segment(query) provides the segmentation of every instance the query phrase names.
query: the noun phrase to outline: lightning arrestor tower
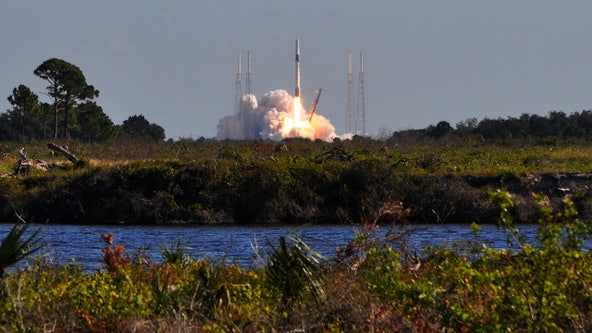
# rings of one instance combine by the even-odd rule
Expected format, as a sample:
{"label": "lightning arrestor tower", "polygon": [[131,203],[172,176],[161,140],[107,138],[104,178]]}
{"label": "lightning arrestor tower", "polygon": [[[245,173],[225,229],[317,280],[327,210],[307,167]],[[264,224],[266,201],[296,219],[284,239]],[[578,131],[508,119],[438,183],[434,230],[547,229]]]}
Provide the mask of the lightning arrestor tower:
{"label": "lightning arrestor tower", "polygon": [[236,117],[239,114],[240,110],[240,106],[242,95],[242,80],[241,59],[241,54],[239,51],[238,56],[238,68],[236,80],[235,85],[235,108],[234,113]]}
{"label": "lightning arrestor tower", "polygon": [[356,134],[361,135],[366,135],[366,126],[365,121],[366,113],[365,109],[364,82],[364,68],[363,51],[360,51],[360,70],[358,80],[358,89],[356,114],[357,114]]}
{"label": "lightning arrestor tower", "polygon": [[251,54],[249,50],[248,53],[248,57],[247,61],[248,61],[247,65],[248,65],[246,77],[246,94],[252,94],[252,81],[251,62]]}
{"label": "lightning arrestor tower", "polygon": [[350,52],[348,55],[348,64],[347,87],[347,103],[346,126],[346,133],[354,133],[355,129],[355,125],[354,102],[353,80],[352,65],[352,55]]}
{"label": "lightning arrestor tower", "polygon": [[[247,114],[241,114],[241,118],[244,134],[245,139],[255,139],[254,128],[254,113],[250,112]],[[252,89],[252,82],[251,59],[251,53],[252,52],[248,51],[247,63],[246,86],[246,94],[249,95],[253,94]]]}

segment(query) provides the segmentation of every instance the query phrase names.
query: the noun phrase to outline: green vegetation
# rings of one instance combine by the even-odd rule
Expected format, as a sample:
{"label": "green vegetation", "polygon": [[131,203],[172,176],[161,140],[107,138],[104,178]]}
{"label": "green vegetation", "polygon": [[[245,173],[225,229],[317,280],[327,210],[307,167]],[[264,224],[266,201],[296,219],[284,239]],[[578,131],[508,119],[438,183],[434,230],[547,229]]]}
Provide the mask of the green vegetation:
{"label": "green vegetation", "polygon": [[589,332],[592,328],[592,255],[587,249],[592,235],[591,225],[578,219],[572,202],[565,199],[561,211],[552,211],[542,199],[536,245],[527,243],[515,234],[515,205],[506,191],[492,191],[490,195],[499,217],[500,226],[507,230],[510,250],[494,250],[481,243],[459,242],[451,247],[434,246],[419,254],[408,243],[409,234],[397,233],[396,228],[380,237],[377,224],[369,224],[331,259],[323,259],[307,246],[302,235],[290,234],[280,237],[278,244],[269,241],[265,263],[247,269],[212,260],[195,260],[184,254],[181,241],[163,248],[164,262],[154,262],[144,256],[127,254],[123,246],[114,244],[114,234],[102,235],[104,269],[91,273],[83,273],[80,267],[73,264],[55,265],[45,257],[38,257],[22,268],[8,272],[4,278],[4,292],[0,300],[0,330],[8,332],[68,331],[101,332],[249,332],[272,331],[341,332],[501,332]]}
{"label": "green vegetation", "polygon": [[[313,223],[410,222],[433,223],[462,222],[495,223],[492,207],[487,200],[487,190],[493,188],[507,188],[515,198],[519,221],[536,221],[540,216],[530,192],[546,195],[554,208],[558,208],[564,195],[570,197],[583,218],[592,217],[591,200],[592,177],[588,176],[592,162],[592,147],[585,141],[572,142],[524,141],[477,143],[460,139],[450,139],[411,144],[357,137],[352,140],[337,141],[330,143],[301,140],[237,142],[200,139],[156,143],[149,141],[115,140],[107,144],[87,144],[70,140],[68,148],[86,163],[75,167],[41,143],[26,145],[28,158],[44,160],[52,166],[48,172],[32,171],[27,175],[0,177],[0,221],[15,221],[15,210],[29,222],[91,224],[123,223],[128,224],[284,223],[293,224]],[[0,173],[7,173],[16,166],[19,146],[15,143],[0,144]]]}

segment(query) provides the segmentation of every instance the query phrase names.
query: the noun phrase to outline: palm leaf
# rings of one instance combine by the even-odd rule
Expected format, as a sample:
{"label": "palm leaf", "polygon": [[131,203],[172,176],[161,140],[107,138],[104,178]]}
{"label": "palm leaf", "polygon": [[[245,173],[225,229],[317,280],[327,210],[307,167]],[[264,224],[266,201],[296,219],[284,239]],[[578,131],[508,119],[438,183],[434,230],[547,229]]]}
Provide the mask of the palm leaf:
{"label": "palm leaf", "polygon": [[268,254],[268,258],[266,270],[266,279],[268,284],[272,290],[279,294],[282,311],[290,312],[292,303],[303,296],[302,292],[306,290],[310,291],[317,302],[324,297],[324,292],[321,286],[321,282],[323,275],[320,264],[322,257],[319,253],[311,249],[303,240],[301,235],[293,234],[279,237],[279,245],[275,246],[268,241],[271,250]]}
{"label": "palm leaf", "polygon": [[24,235],[28,228],[27,224],[16,223],[0,245],[0,278],[3,277],[6,269],[31,255],[37,251],[42,247],[41,240],[38,236],[41,230],[39,229],[34,232],[25,239]]}

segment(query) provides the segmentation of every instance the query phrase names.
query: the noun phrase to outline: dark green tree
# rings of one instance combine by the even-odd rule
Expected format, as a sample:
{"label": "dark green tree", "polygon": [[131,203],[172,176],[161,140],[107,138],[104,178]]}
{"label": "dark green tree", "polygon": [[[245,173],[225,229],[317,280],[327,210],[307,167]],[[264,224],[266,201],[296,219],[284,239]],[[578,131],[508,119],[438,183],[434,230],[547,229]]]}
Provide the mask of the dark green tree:
{"label": "dark green tree", "polygon": [[47,89],[47,95],[53,100],[54,128],[54,139],[58,139],[58,113],[63,110],[64,116],[64,125],[63,136],[68,137],[69,122],[68,118],[71,105],[76,103],[76,101],[84,101],[88,99],[93,99],[99,95],[99,91],[95,89],[92,85],[88,85],[82,71],[76,66],[62,59],[52,58],[44,62],[33,71],[35,75],[49,82]]}
{"label": "dark green tree", "polygon": [[575,121],[584,132],[586,136],[592,134],[592,110],[585,110],[579,113],[577,113],[575,117],[574,115]]}
{"label": "dark green tree", "polygon": [[[18,134],[18,139],[23,140],[25,137],[25,130],[27,119],[29,119],[37,114],[40,108],[38,96],[34,93],[26,86],[22,84],[13,89],[12,95],[8,96],[9,103],[13,106],[13,110],[8,110],[8,117],[11,121],[13,129],[15,129]],[[34,133],[30,133],[30,137],[34,137]]]}
{"label": "dark green tree", "polygon": [[9,113],[0,114],[0,141],[12,141],[17,139],[19,135],[17,128],[13,126],[13,119],[11,118]]}
{"label": "dark green tree", "polygon": [[567,116],[564,112],[560,111],[550,111],[548,116],[549,118],[549,124],[552,129],[553,134],[560,137],[563,135],[564,130],[568,128],[569,126],[569,120]]}
{"label": "dark green tree", "polygon": [[134,138],[150,140],[161,141],[165,139],[165,134],[164,129],[160,126],[156,124],[151,123],[142,115],[135,115],[131,116],[122,123],[121,128],[123,136]]}
{"label": "dark green tree", "polygon": [[449,123],[445,121],[440,121],[435,127],[433,126],[428,127],[427,130],[426,134],[427,136],[435,139],[439,139],[450,133],[453,133],[453,129]]}
{"label": "dark green tree", "polygon": [[471,135],[477,127],[478,123],[478,119],[473,117],[457,123],[456,126],[456,134],[462,137]]}
{"label": "dark green tree", "polygon": [[554,134],[553,129],[550,124],[548,118],[538,115],[534,114],[529,116],[529,133],[534,137],[542,138],[545,137],[550,136]]}
{"label": "dark green tree", "polygon": [[39,136],[44,139],[49,138],[53,134],[51,126],[53,122],[53,113],[52,115],[53,106],[48,103],[41,103],[36,116],[35,117],[38,121],[41,127]]}
{"label": "dark green tree", "polygon": [[112,121],[95,102],[88,101],[78,105],[76,112],[80,131],[76,133],[76,137],[89,142],[98,141],[103,141],[107,140],[115,135],[116,129]]}

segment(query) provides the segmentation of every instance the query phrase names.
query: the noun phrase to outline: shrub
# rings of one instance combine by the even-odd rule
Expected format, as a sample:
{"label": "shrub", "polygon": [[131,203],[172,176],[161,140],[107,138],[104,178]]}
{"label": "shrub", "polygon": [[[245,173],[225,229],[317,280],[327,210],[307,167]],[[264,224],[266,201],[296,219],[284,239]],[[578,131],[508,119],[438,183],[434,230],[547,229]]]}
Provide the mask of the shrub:
{"label": "shrub", "polygon": [[324,291],[321,286],[321,282],[323,275],[320,266],[322,257],[305,243],[300,235],[293,234],[288,236],[281,236],[277,247],[269,243],[271,251],[268,255],[268,261],[265,269],[266,277],[266,283],[279,300],[279,312],[284,319],[289,323],[291,321],[293,312],[301,306],[297,302],[302,299],[304,291],[308,291],[312,295],[314,300],[318,302],[324,297]]}

